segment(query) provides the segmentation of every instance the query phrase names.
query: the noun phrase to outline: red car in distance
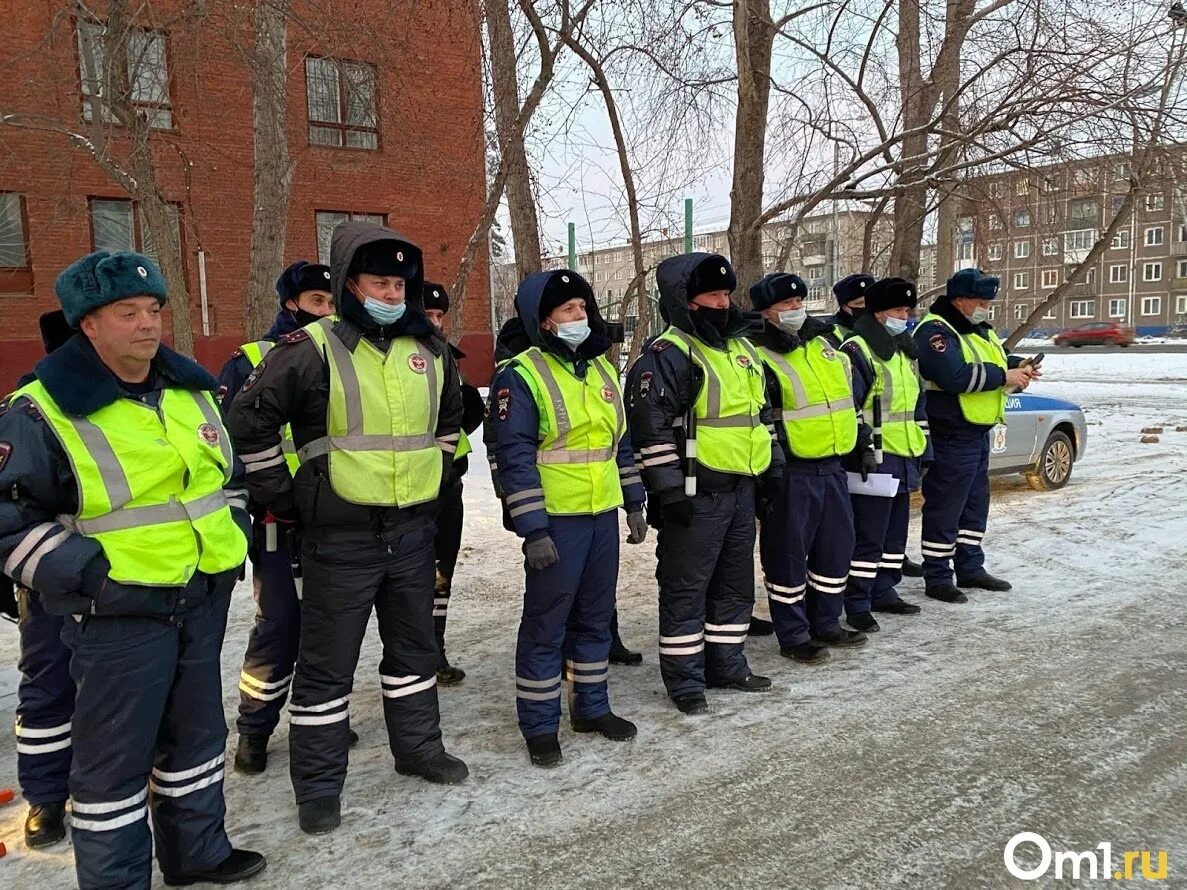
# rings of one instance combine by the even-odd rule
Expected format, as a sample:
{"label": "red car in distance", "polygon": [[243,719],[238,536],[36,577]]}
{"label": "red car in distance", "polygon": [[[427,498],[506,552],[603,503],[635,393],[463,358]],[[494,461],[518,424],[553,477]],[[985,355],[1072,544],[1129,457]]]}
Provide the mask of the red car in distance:
{"label": "red car in distance", "polygon": [[1135,341],[1135,333],[1133,329],[1125,326],[1117,321],[1107,321],[1105,322],[1090,322],[1062,331],[1053,338],[1054,347],[1078,347],[1094,345],[1128,347]]}

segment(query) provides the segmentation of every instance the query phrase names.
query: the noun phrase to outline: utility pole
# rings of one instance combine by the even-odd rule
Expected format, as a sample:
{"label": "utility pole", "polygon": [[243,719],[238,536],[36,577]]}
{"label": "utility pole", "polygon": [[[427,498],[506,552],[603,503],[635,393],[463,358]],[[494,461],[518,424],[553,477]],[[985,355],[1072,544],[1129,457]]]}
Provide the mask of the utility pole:
{"label": "utility pole", "polygon": [[568,235],[568,268],[573,271],[577,271],[576,248],[575,223],[569,222],[567,227]]}
{"label": "utility pole", "polygon": [[693,250],[693,198],[686,198],[684,204],[685,221],[684,232],[684,253],[691,253]]}

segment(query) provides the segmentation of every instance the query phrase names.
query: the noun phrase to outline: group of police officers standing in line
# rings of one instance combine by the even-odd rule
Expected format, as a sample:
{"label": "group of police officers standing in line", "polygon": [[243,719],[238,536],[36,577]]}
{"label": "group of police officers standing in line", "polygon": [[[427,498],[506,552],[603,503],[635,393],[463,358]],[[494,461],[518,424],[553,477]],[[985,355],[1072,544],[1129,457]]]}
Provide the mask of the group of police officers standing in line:
{"label": "group of police officers standing in line", "polygon": [[[301,829],[314,834],[336,829],[351,743],[349,705],[361,643],[374,608],[383,647],[379,681],[395,771],[445,785],[464,781],[469,770],[443,747],[436,688],[465,678],[445,657],[444,632],[462,527],[461,488],[471,434],[481,423],[505,525],[523,539],[525,590],[514,665],[518,721],[534,765],[558,765],[562,691],[567,687],[571,728],[617,740],[634,738],[636,726],[610,710],[608,664],[639,662],[617,635],[618,508],[624,509],[630,545],[658,529],[659,665],[668,694],[682,714],[707,712],[706,689],[765,692],[772,682],[751,672],[743,644],[762,622],[753,616],[755,529],[773,626],[783,655],[808,664],[824,661],[831,647],[860,647],[879,626],[872,613],[917,614],[896,592],[905,560],[909,495],[922,484],[925,593],[945,603],[964,602],[966,589],[1009,590],[984,568],[989,429],[1004,419],[1005,390],[1024,388],[1039,372],[1008,356],[985,318],[999,281],[973,269],[958,272],[911,336],[906,321],[918,298],[913,282],[852,274],[833,288],[841,308],[827,321],[806,315],[804,281],[789,273],[768,274],[749,291],[757,317],[734,306],[735,273],[722,256],[695,252],[663,261],[656,273],[665,328],[628,372],[625,388],[607,354],[622,332],[602,318],[590,285],[573,270],[536,273],[518,287],[516,317],[498,334],[496,372],[486,404],[462,379],[442,327],[449,306],[444,287],[425,281],[421,250],[385,226],[349,221],[334,230],[329,267],[297,262],[276,283],[281,311],[267,336],[236,351],[219,380],[159,342],[166,285],[153,263],[139,254],[95,251],[66,268],[54,286],[63,311],[42,317],[47,354],[0,408],[0,565],[17,586],[22,650],[16,734],[29,847],[61,841],[69,799],[79,887],[149,887],[153,846],[167,885],[236,882],[264,870],[264,856],[231,847],[224,825],[225,740],[219,662],[232,588],[250,554],[258,608],[241,674],[236,769],[263,772],[270,738],[289,699],[291,774]],[[873,473],[898,480],[891,498],[850,488]]]}

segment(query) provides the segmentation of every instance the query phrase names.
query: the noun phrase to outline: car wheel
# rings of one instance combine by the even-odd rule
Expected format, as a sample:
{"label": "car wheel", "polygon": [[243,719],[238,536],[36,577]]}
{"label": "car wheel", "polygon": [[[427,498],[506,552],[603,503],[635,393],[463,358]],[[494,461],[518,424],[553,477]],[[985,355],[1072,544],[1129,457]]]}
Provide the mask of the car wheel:
{"label": "car wheel", "polygon": [[1131,345],[1130,342],[1123,341],[1118,343],[1118,345],[1122,348],[1127,348]]}
{"label": "car wheel", "polygon": [[1037,490],[1052,491],[1064,487],[1070,479],[1074,462],[1074,448],[1070,438],[1062,431],[1054,431],[1049,436],[1039,455],[1037,462],[1026,475],[1027,480],[1031,487]]}
{"label": "car wheel", "polygon": [[1079,349],[1085,344],[1077,342],[1072,344],[1072,348]]}

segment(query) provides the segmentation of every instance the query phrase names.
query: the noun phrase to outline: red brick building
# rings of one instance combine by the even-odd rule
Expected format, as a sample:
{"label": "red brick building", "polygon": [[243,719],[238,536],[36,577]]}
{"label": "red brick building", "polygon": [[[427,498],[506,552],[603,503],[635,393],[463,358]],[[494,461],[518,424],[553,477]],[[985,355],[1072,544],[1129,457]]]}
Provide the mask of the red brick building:
{"label": "red brick building", "polygon": [[[362,0],[353,2],[294,3],[288,31],[288,134],[295,172],[287,218],[286,261],[317,258],[334,223],[348,215],[367,215],[403,232],[423,249],[428,278],[451,283],[486,194],[479,28],[473,5],[463,0],[427,0],[410,5]],[[5,77],[0,89],[0,389],[11,385],[42,354],[36,317],[55,306],[53,279],[69,262],[96,247],[151,249],[129,195],[96,163],[84,140],[92,135],[88,98],[95,88],[83,68],[100,41],[104,22],[80,22],[66,0],[42,4],[11,4],[0,61]],[[177,214],[198,358],[215,371],[243,338],[253,198],[253,108],[249,73],[240,48],[251,43],[250,5],[215,4],[198,13],[185,3],[151,2],[145,3],[128,75],[135,103],[153,121],[152,150],[157,179]],[[461,325],[469,375],[484,380],[492,361],[486,259],[473,272]],[[128,135],[110,125],[111,155],[126,157]]]}

